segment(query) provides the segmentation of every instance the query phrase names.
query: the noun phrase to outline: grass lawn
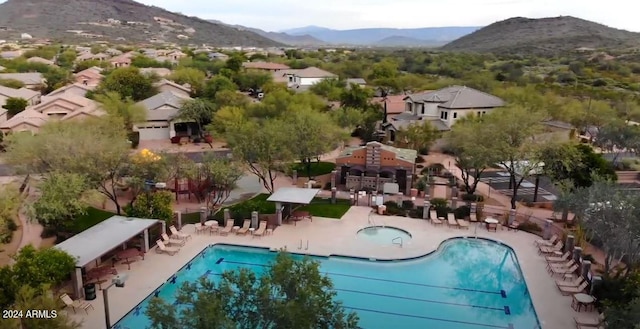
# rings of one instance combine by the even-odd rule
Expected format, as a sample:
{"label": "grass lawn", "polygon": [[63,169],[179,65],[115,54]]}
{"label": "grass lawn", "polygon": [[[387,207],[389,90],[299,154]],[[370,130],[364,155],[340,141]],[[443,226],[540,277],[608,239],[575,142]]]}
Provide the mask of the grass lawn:
{"label": "grass lawn", "polygon": [[330,199],[314,198],[310,204],[301,207],[296,210],[307,211],[313,216],[323,217],[330,218],[339,219],[349,210],[350,206],[350,200],[345,200],[337,199],[335,204],[330,204]]}
{"label": "grass lawn", "polygon": [[87,210],[86,214],[76,219],[73,224],[70,228],[70,233],[77,234],[117,214],[111,212],[91,207],[90,206]]}
{"label": "grass lawn", "polygon": [[[332,172],[335,168],[335,164],[330,162],[319,162],[311,162],[311,172],[310,176],[313,177],[328,174]],[[302,163],[294,163],[292,166],[292,170],[296,170],[299,177],[308,177],[307,170],[306,166]]]}

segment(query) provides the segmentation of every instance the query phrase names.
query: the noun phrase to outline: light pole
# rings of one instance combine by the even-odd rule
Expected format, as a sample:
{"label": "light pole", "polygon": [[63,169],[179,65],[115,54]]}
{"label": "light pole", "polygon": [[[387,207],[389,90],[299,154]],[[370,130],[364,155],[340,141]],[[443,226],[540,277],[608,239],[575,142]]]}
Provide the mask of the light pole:
{"label": "light pole", "polygon": [[121,274],[112,279],[112,283],[101,291],[103,291],[103,296],[105,315],[105,319],[106,329],[111,329],[110,317],[109,306],[108,293],[108,289],[115,285],[115,286],[119,288],[123,288],[128,277],[126,274]]}
{"label": "light pole", "polygon": [[491,183],[492,179],[490,177],[489,179],[489,187],[488,196],[489,200],[491,196]]}

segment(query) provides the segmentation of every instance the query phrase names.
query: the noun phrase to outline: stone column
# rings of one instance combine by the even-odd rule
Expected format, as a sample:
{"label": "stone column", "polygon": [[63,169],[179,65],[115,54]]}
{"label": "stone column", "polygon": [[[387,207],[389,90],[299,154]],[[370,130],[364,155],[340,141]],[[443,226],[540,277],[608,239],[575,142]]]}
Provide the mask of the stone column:
{"label": "stone column", "polygon": [[282,206],[280,202],[277,202],[275,203],[276,211],[277,225],[282,225],[282,219],[283,221],[282,214]]}
{"label": "stone column", "polygon": [[580,247],[575,247],[573,251],[573,260],[577,263],[579,264],[581,261],[582,252],[582,248]]}
{"label": "stone column", "polygon": [[201,207],[200,210],[200,223],[203,224],[207,220],[207,216],[206,211],[207,213],[207,208],[205,207]]}
{"label": "stone column", "polygon": [[257,211],[252,211],[251,216],[251,227],[256,228],[258,227],[259,221],[259,215]]}
{"label": "stone column", "polygon": [[176,219],[176,228],[179,230],[183,229],[182,228],[182,219],[181,212],[179,211],[174,211],[174,216]]}
{"label": "stone column", "polygon": [[586,260],[582,262],[582,263],[579,270],[580,270],[580,276],[587,280],[590,272],[591,266],[591,262],[587,260]]}
{"label": "stone column", "polygon": [[398,207],[402,207],[403,199],[403,195],[402,193],[398,193],[397,196],[397,203]]}
{"label": "stone column", "polygon": [[332,189],[336,187],[336,181],[337,171],[335,170],[334,169],[331,173],[331,185],[330,185]]}
{"label": "stone column", "polygon": [[146,253],[147,252],[150,250],[149,243],[149,230],[147,229],[146,228],[143,232],[143,237],[142,246],[143,250],[142,251]]}
{"label": "stone column", "polygon": [[375,189],[376,192],[380,190],[380,185],[379,187],[380,181],[380,174],[376,174],[376,178]]}
{"label": "stone column", "polygon": [[365,176],[364,172],[363,174],[362,172],[360,179],[359,188],[360,190],[363,189],[364,182]]}
{"label": "stone column", "polygon": [[552,234],[552,229],[553,221],[551,220],[546,220],[545,224],[544,222],[543,233],[543,238],[544,240],[548,240],[551,238]]}
{"label": "stone column", "polygon": [[451,203],[451,208],[455,210],[457,207],[457,200],[458,198],[454,196],[453,198],[452,196]]}
{"label": "stone column", "polygon": [[406,181],[405,194],[408,195],[410,194],[410,192],[412,185],[412,176],[411,174],[407,174]]}
{"label": "stone column", "polygon": [[350,192],[350,196],[351,204],[352,206],[356,204],[356,200],[357,196],[356,197],[355,191],[354,189],[350,189],[349,194]]}
{"label": "stone column", "polygon": [[470,205],[470,213],[473,214],[477,214],[477,203],[473,202]]}
{"label": "stone column", "polygon": [[293,170],[292,175],[292,177],[293,185],[297,185],[298,176],[297,171],[298,170]]}
{"label": "stone column", "polygon": [[572,252],[575,246],[575,237],[572,235],[568,235],[564,246],[564,251],[567,252],[567,251]]}
{"label": "stone column", "polygon": [[230,211],[228,208],[225,208],[223,211],[223,216],[224,214],[223,221],[222,225],[226,227],[227,223],[231,218]]}
{"label": "stone column", "polygon": [[452,197],[456,197],[457,199],[458,195],[458,190],[457,186],[453,185],[455,186],[452,186],[451,191],[451,195]]}
{"label": "stone column", "polygon": [[166,223],[165,221],[161,221],[161,233],[163,234],[167,233],[166,228]]}
{"label": "stone column", "polygon": [[82,268],[80,267],[76,267],[72,273],[72,277],[71,279],[74,291],[75,299],[80,299],[84,297],[83,281],[82,276]]}
{"label": "stone column", "polygon": [[[591,280],[590,294],[592,295],[594,294],[594,290],[601,286],[603,282],[603,278],[600,276],[593,276]],[[587,279],[588,282],[588,278],[584,278]]]}
{"label": "stone column", "polygon": [[336,189],[336,187],[332,187],[331,190],[331,202],[332,204],[336,204],[337,187]]}
{"label": "stone column", "polygon": [[423,219],[428,219],[429,217],[430,203],[431,202],[425,199],[424,201],[423,208]]}
{"label": "stone column", "polygon": [[511,224],[515,221],[516,217],[516,209],[511,209],[509,212],[508,224],[510,225]]}

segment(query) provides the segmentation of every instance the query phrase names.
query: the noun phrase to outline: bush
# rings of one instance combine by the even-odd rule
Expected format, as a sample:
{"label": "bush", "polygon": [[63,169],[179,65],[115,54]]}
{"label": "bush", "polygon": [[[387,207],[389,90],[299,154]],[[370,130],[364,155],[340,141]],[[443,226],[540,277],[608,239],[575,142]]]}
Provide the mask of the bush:
{"label": "bush", "polygon": [[428,155],[429,153],[429,149],[425,147],[418,149],[418,153],[421,155]]}
{"label": "bush", "polygon": [[475,194],[462,194],[461,198],[463,201],[478,202],[483,202],[484,200],[484,196]]}
{"label": "bush", "polygon": [[423,163],[425,162],[424,158],[420,157],[422,156],[417,156],[419,157],[416,157],[415,162],[418,163]]}
{"label": "bush", "polygon": [[542,228],[538,225],[536,223],[530,222],[523,222],[525,223],[521,223],[518,227],[519,230],[525,231],[531,233],[537,234],[541,232],[542,230]]}
{"label": "bush", "polygon": [[439,198],[435,198],[431,200],[431,206],[436,210],[438,217],[447,217],[447,213],[451,210],[448,206],[447,200],[445,199]]}
{"label": "bush", "polygon": [[414,205],[414,202],[410,200],[403,200],[402,204],[402,208],[407,210],[409,209],[413,209]]}
{"label": "bush", "polygon": [[456,219],[464,219],[470,216],[470,207],[465,205],[457,208],[453,211],[454,214]]}
{"label": "bush", "polygon": [[139,144],[140,140],[140,136],[139,132],[135,131],[136,132],[130,132],[128,135],[128,139],[131,143],[132,148],[137,148]]}
{"label": "bush", "polygon": [[304,163],[295,163],[290,166],[290,171],[296,170],[298,177],[314,177],[323,175],[331,173],[335,168],[335,163],[327,162],[319,161],[321,162],[312,162],[310,169],[310,176]]}
{"label": "bush", "polygon": [[397,203],[394,201],[388,201],[383,204],[386,206],[386,212],[384,212],[388,215],[394,215],[401,216],[405,214],[404,210],[398,207]]}

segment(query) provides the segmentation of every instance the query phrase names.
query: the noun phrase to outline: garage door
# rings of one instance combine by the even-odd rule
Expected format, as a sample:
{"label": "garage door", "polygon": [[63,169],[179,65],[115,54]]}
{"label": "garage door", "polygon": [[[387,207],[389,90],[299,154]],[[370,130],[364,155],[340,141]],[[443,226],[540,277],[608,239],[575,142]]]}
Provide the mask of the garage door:
{"label": "garage door", "polygon": [[157,125],[153,126],[149,125],[144,127],[137,127],[140,135],[140,140],[155,140],[170,139],[170,131],[168,125]]}

